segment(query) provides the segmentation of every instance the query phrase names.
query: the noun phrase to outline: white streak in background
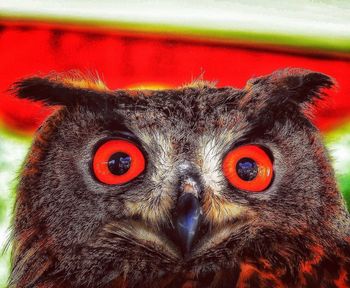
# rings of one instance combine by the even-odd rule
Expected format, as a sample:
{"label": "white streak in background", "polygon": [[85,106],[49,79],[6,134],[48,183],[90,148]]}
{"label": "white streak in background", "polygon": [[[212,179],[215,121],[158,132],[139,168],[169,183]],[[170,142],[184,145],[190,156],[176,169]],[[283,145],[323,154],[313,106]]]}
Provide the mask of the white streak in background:
{"label": "white streak in background", "polygon": [[349,173],[350,169],[350,134],[345,134],[345,133],[335,142],[331,143],[328,147],[331,155],[333,159],[333,167],[335,168],[336,174],[340,176],[344,174]]}
{"label": "white streak in background", "polygon": [[3,203],[6,211],[1,211],[1,215],[5,215],[4,219],[0,223],[0,287],[5,287],[9,271],[9,259],[10,251],[6,251],[6,253],[2,254],[5,245],[9,236],[9,228],[12,211],[14,200],[13,190],[17,182],[17,176],[28,149],[29,143],[26,142],[0,136],[0,203],[1,201],[0,209],[3,209]]}
{"label": "white streak in background", "polygon": [[122,21],[135,22],[142,22],[158,24],[172,24],[180,26],[186,26],[230,30],[237,30],[285,33],[327,37],[330,41],[334,37],[350,37],[350,1],[335,0],[331,1],[314,1],[296,0],[292,1],[268,0],[242,0],[238,1],[220,0],[152,0],[148,1],[132,0],[102,0],[98,1],[90,0],[83,1],[79,0],[26,0],[0,0],[0,12],[26,13],[50,16],[68,16],[78,19]]}

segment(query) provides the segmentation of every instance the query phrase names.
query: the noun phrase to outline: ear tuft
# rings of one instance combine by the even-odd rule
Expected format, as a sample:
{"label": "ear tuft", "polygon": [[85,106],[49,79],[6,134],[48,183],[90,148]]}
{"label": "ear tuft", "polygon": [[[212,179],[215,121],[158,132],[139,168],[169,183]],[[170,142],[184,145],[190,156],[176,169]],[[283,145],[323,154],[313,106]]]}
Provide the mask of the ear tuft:
{"label": "ear tuft", "polygon": [[58,86],[63,86],[51,81],[47,78],[34,77],[30,77],[18,81],[14,83],[10,89],[12,93],[23,99],[28,99],[34,101],[41,101],[49,105],[63,105],[62,101],[57,101],[63,96],[58,97],[56,90],[60,90],[63,88]]}
{"label": "ear tuft", "polygon": [[314,100],[322,98],[326,94],[321,91],[325,88],[330,88],[334,86],[335,82],[332,78],[325,74],[304,69],[296,68],[291,68],[277,71],[268,76],[268,82],[278,90],[279,89],[287,93],[290,101],[300,103],[298,104],[309,103],[313,103]]}
{"label": "ear tuft", "polygon": [[[41,101],[48,105],[64,105],[68,106],[79,103],[81,101],[85,102],[88,101],[88,96],[109,93],[110,91],[107,87],[98,77],[86,76],[79,72],[70,72],[63,74],[52,74],[45,77],[40,77],[36,76],[23,79],[15,82],[11,88],[11,91],[18,96],[18,97],[35,101]],[[84,95],[86,98],[82,99]]]}
{"label": "ear tuft", "polygon": [[110,90],[106,85],[99,77],[97,74],[94,75],[90,73],[86,74],[81,73],[83,72],[77,71],[72,71],[70,72],[56,75],[56,79],[55,80],[67,86],[72,88],[85,89],[97,91],[102,92],[109,92]]}
{"label": "ear tuft", "polygon": [[251,109],[266,110],[264,109],[275,110],[282,110],[293,106],[302,108],[310,104],[314,104],[315,100],[322,98],[326,95],[323,90],[325,88],[330,88],[335,85],[335,81],[330,77],[322,73],[312,71],[298,68],[287,68],[289,69],[278,70],[269,75],[256,78],[249,80],[244,90],[244,94],[240,102],[240,106],[243,107],[248,105]]}

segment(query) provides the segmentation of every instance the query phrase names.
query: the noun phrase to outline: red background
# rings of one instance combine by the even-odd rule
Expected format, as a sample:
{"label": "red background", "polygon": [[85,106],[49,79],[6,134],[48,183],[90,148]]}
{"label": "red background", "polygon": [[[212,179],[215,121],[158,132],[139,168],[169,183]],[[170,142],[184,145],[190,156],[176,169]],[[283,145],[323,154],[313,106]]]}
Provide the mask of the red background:
{"label": "red background", "polygon": [[193,39],[162,34],[141,34],[119,30],[101,29],[84,26],[8,21],[0,21],[0,117],[5,125],[20,132],[31,133],[50,112],[40,105],[18,100],[6,90],[13,82],[23,77],[38,74],[44,75],[53,71],[65,71],[75,69],[97,73],[105,82],[109,88],[125,88],[133,86],[154,84],[168,86],[175,86],[190,82],[204,72],[205,80],[214,81],[218,80],[218,86],[230,86],[243,87],[249,78],[262,75],[284,67],[301,67],[323,72],[337,79],[339,88],[330,92],[332,97],[326,106],[323,105],[317,114],[316,123],[321,129],[326,130],[349,119],[350,113],[350,84],[349,80],[350,62],[350,55],[338,55],[302,50],[289,50],[281,47],[219,42],[207,39]]}

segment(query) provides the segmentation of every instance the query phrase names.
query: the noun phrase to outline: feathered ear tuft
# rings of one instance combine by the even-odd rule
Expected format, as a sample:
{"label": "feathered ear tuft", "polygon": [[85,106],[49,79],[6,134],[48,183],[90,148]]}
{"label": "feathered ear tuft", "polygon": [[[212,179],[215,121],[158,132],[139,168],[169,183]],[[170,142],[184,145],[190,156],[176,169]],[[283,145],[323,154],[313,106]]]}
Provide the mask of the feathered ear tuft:
{"label": "feathered ear tuft", "polygon": [[11,91],[19,97],[36,101],[41,101],[48,105],[59,105],[70,106],[76,104],[82,104],[92,99],[91,96],[103,97],[106,93],[110,93],[110,91],[102,81],[98,78],[87,77],[79,72],[71,72],[66,74],[54,74],[44,77],[29,77],[15,82],[11,88]]}
{"label": "feathered ear tuft", "polygon": [[288,103],[293,105],[293,103],[302,107],[305,104],[313,104],[315,100],[325,97],[324,88],[330,88],[335,85],[335,81],[330,77],[322,73],[312,71],[298,68],[289,68],[287,69],[277,71],[269,75],[249,80],[245,89],[246,92],[242,99],[242,104],[246,104],[253,102],[261,108],[266,107],[277,108]]}
{"label": "feathered ear tuft", "polygon": [[278,89],[284,90],[288,94],[290,98],[289,100],[300,104],[305,103],[313,103],[314,100],[322,98],[325,94],[322,91],[323,88],[330,88],[335,85],[335,81],[332,78],[325,74],[308,70],[296,68],[292,68],[275,72],[269,76],[269,82],[273,85]]}

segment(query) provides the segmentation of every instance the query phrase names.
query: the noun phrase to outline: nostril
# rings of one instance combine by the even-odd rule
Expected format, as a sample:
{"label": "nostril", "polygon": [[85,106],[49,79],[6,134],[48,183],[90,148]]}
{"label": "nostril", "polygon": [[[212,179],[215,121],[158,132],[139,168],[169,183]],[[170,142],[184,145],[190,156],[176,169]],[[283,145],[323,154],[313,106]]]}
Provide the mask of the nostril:
{"label": "nostril", "polygon": [[192,242],[197,231],[199,224],[201,212],[200,204],[198,198],[191,193],[185,193],[180,196],[176,209],[176,226],[178,234],[178,238],[181,246],[184,252],[186,253],[190,250]]}

